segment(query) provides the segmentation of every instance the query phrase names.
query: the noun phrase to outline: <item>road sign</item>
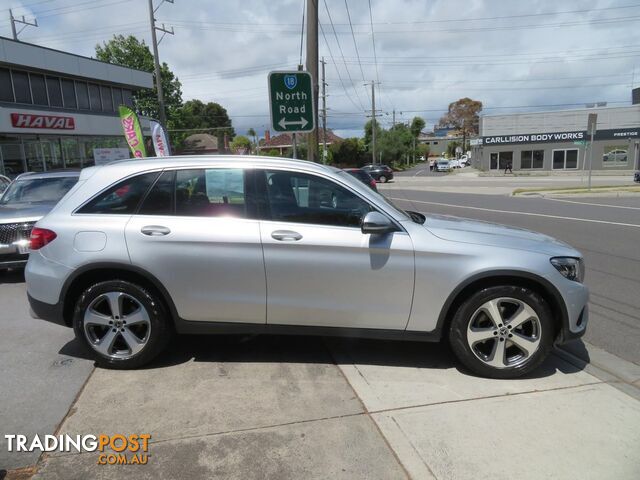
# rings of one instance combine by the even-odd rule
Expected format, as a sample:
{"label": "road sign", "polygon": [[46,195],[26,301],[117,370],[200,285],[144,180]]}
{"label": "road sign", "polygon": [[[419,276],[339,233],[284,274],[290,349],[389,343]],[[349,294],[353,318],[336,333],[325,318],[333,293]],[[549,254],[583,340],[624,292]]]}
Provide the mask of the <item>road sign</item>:
{"label": "road sign", "polygon": [[311,75],[307,72],[301,71],[275,71],[268,74],[271,122],[273,130],[277,132],[311,132],[315,127],[315,120],[312,83]]}
{"label": "road sign", "polygon": [[586,140],[581,140],[577,141],[574,141],[573,144],[579,146],[584,146],[588,143],[587,142]]}

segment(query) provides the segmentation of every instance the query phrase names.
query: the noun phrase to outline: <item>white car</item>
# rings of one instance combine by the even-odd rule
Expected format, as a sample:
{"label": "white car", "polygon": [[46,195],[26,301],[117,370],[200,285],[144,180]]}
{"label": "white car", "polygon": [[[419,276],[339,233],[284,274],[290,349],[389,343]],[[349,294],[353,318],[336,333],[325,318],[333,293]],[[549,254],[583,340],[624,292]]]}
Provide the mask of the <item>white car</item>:
{"label": "white car", "polygon": [[449,161],[449,165],[451,169],[457,168],[461,168],[460,162],[458,160],[454,159],[450,160]]}
{"label": "white car", "polygon": [[435,170],[438,172],[449,172],[452,168],[449,161],[445,159],[439,159],[436,163]]}

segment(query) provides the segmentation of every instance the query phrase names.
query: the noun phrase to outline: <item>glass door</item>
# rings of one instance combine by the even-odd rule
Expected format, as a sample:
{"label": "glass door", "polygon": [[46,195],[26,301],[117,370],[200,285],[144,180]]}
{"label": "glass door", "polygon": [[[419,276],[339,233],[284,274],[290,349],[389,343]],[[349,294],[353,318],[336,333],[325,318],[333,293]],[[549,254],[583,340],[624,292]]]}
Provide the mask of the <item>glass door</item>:
{"label": "glass door", "polygon": [[34,172],[40,172],[45,171],[45,163],[43,158],[42,149],[40,141],[36,140],[28,140],[23,143],[27,167],[27,171]]}
{"label": "glass door", "polygon": [[60,148],[60,144],[54,140],[41,140],[42,157],[45,164],[45,170],[50,171],[48,170],[60,169],[64,167]]}

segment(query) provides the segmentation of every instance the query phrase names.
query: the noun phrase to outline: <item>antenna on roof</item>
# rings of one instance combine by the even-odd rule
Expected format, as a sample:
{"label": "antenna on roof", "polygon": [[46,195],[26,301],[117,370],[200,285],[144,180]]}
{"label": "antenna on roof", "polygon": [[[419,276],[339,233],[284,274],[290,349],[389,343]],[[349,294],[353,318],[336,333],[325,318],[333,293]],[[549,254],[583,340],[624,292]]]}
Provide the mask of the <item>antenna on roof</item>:
{"label": "antenna on roof", "polygon": [[[9,9],[10,20],[13,38],[13,40],[18,41],[18,35],[28,26],[38,27],[37,19],[35,17],[32,21],[26,20],[25,16],[23,15],[19,18],[14,17],[11,9]],[[16,24],[23,24],[22,28],[18,32],[16,29]]]}

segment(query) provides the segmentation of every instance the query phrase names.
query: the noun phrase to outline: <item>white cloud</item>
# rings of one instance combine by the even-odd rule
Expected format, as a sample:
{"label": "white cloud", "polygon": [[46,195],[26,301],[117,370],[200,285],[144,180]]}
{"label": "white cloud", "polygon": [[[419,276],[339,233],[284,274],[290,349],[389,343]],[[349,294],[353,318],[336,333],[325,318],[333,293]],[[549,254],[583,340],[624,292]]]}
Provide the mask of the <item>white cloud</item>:
{"label": "white cloud", "polygon": [[[581,103],[589,101],[629,101],[634,66],[636,87],[640,82],[640,32],[636,27],[640,14],[640,7],[624,8],[629,2],[584,0],[517,2],[506,0],[372,0],[379,79],[383,85],[376,98],[384,124],[390,123],[394,106],[397,120],[404,121],[421,114],[430,126],[437,121],[449,103],[465,95],[483,101],[487,112],[501,111],[495,107]],[[175,27],[175,35],[165,37],[160,46],[161,60],[168,63],[183,83],[184,99],[216,100],[228,109],[237,131],[243,134],[250,126],[261,132],[269,127],[266,75],[270,69],[295,68],[298,62],[302,0],[247,0],[243,1],[175,0],[175,4],[164,3],[157,13],[159,21]],[[149,41],[148,12],[144,0],[76,0],[7,0],[17,15],[36,15],[40,28],[28,28],[20,35],[23,40],[84,55],[93,55],[95,43],[109,39],[113,33],[132,33]],[[343,89],[323,38],[320,33],[320,55],[327,58],[329,126],[343,134],[361,135],[370,93],[364,85],[343,0],[326,0],[349,68],[347,72],[326,13],[324,0],[318,0],[322,25],[344,83]],[[367,0],[347,0],[366,82],[376,78]],[[0,26],[0,35],[10,36],[8,21]],[[536,16],[524,16],[552,12],[573,12]]]}

